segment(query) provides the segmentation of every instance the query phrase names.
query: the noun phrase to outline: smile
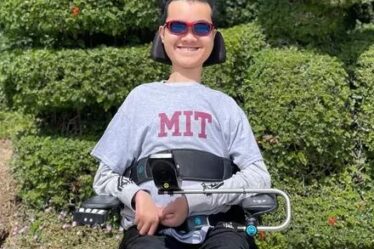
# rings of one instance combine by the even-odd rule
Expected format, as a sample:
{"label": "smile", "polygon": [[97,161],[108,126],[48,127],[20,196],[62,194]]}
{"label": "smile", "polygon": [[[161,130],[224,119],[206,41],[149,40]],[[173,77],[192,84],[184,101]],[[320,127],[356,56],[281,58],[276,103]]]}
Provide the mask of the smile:
{"label": "smile", "polygon": [[197,47],[187,47],[177,46],[177,49],[183,51],[193,52],[198,50],[201,48]]}

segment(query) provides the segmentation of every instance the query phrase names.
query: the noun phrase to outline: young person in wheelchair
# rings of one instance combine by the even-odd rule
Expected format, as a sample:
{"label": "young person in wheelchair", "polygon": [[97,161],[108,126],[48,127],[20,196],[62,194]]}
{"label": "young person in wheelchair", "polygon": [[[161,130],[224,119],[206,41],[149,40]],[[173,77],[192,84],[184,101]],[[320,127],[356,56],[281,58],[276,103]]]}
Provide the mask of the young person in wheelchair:
{"label": "young person in wheelchair", "polygon": [[[148,156],[170,150],[183,173],[182,189],[202,189],[207,187],[224,189],[245,188],[261,189],[270,187],[270,177],[247,119],[244,113],[232,98],[221,92],[209,88],[201,83],[203,66],[222,62],[226,59],[222,35],[216,29],[214,18],[214,3],[208,0],[170,0],[165,2],[164,15],[164,24],[160,27],[153,44],[152,56],[155,60],[171,64],[171,72],[168,79],[140,85],[131,91],[107,128],[104,134],[91,153],[101,162],[94,180],[94,189],[97,194],[116,196],[124,205],[121,225],[126,229],[120,248],[151,248],[155,249],[168,248],[257,248],[252,237],[219,225],[223,221],[242,221],[245,217],[238,206],[249,194],[171,195],[159,195],[156,187],[149,173]],[[234,174],[229,165],[236,164],[239,170]]]}

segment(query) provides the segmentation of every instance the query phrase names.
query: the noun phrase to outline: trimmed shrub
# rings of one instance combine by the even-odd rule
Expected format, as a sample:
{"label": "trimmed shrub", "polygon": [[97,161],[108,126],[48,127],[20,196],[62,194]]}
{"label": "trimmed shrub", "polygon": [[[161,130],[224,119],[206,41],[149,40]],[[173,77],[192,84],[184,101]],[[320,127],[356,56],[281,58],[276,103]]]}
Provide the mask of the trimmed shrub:
{"label": "trimmed shrub", "polygon": [[373,107],[374,99],[374,45],[372,44],[358,59],[355,72],[356,82],[358,88],[355,92],[356,96],[360,101],[360,105],[358,113],[358,126],[360,138],[362,139],[363,144],[367,149],[367,156],[373,166],[374,160],[374,105]]}
{"label": "trimmed shrub", "polygon": [[242,100],[239,95],[238,89],[242,84],[247,70],[251,65],[254,55],[266,46],[264,34],[262,33],[262,29],[255,23],[249,23],[247,24],[239,25],[234,27],[222,30],[222,34],[225,40],[225,44],[227,52],[227,58],[225,63],[208,67],[205,69],[202,82],[214,88],[221,90],[233,97],[241,104]]}
{"label": "trimmed shrub", "polygon": [[244,101],[244,108],[247,113],[253,129],[274,177],[280,179],[289,176],[305,180],[322,177],[344,167],[351,158],[352,143],[349,128],[351,124],[350,110],[348,105],[350,92],[348,87],[347,74],[344,70],[341,63],[332,57],[319,55],[306,51],[302,52],[294,49],[267,49],[262,51],[255,57],[253,65],[249,68],[247,77],[240,91],[243,95]]}
{"label": "trimmed shrub", "polygon": [[362,3],[358,3],[353,6],[352,7],[352,11],[354,14],[356,19],[363,23],[374,23],[374,2],[371,0],[363,0]]}
{"label": "trimmed shrub", "polygon": [[[0,3],[0,25],[11,40],[12,47],[78,47],[94,47],[100,44],[115,45],[121,45],[129,43],[136,43],[149,42],[161,21],[160,8],[160,0],[142,1],[135,0],[119,1],[110,0],[106,1],[77,0],[73,1],[62,0],[58,1],[45,1],[35,0],[31,1],[13,0],[5,0]],[[256,0],[246,1],[239,0],[229,1],[218,0],[217,3],[218,27],[227,27],[255,20]]]}
{"label": "trimmed shrub", "polygon": [[374,43],[374,24],[365,24],[349,33],[346,38],[344,42],[340,44],[340,48],[337,55],[346,65],[347,70],[350,74],[354,74],[354,72],[358,57],[363,53],[368,50],[370,46]]}
{"label": "trimmed shrub", "polygon": [[21,113],[15,112],[8,112],[0,111],[0,139],[2,139],[7,138],[7,139],[11,138],[15,139],[17,137],[22,136],[28,134],[36,134],[37,132],[37,122],[33,116],[31,115],[25,115]]}
{"label": "trimmed shrub", "polygon": [[[266,248],[279,249],[283,248],[296,249],[302,248],[307,249],[323,248],[326,249],[345,248],[354,249],[369,249],[374,247],[374,241],[371,235],[373,233],[374,221],[374,216],[372,210],[374,203],[374,195],[372,190],[364,191],[346,182],[329,186],[319,185],[315,186],[315,191],[302,195],[291,194],[292,204],[292,220],[290,228],[284,232],[268,233],[258,236],[257,241],[260,248]],[[349,174],[343,174],[346,179],[351,179]],[[307,192],[309,190],[303,189]]]}
{"label": "trimmed shrub", "polygon": [[245,0],[247,1],[239,0],[234,0],[230,1],[222,0],[217,0],[216,3],[218,15],[218,19],[217,22],[220,27],[230,27],[236,25],[250,22],[255,20],[256,16],[257,0]]}
{"label": "trimmed shrub", "polygon": [[96,162],[89,154],[94,145],[93,141],[54,137],[23,136],[15,142],[16,155],[12,168],[20,189],[19,194],[25,204],[37,209],[41,209],[50,206],[59,209],[71,205],[75,205],[93,195],[92,184],[92,180],[97,168]]}
{"label": "trimmed shrub", "polygon": [[140,1],[136,0],[118,1],[111,0],[105,1],[78,0],[72,1],[44,1],[36,0],[32,1],[14,0],[3,0],[0,4],[0,26],[2,26],[7,36],[17,43],[16,46],[21,47],[26,45],[41,46],[69,45],[74,46],[79,45],[75,41],[86,36],[92,36],[96,34],[100,34],[112,37],[123,37],[127,40],[133,30],[153,31],[157,29],[157,25],[158,9],[155,1]]}
{"label": "trimmed shrub", "polygon": [[162,79],[167,71],[159,64],[155,63],[149,59],[149,46],[125,48],[104,48],[88,50],[28,50],[16,55],[9,57],[0,64],[1,84],[3,84],[9,105],[17,109],[21,109],[31,113],[51,112],[63,110],[81,110],[87,107],[100,107],[105,110],[119,106],[130,90],[140,83],[152,81],[156,79]]}
{"label": "trimmed shrub", "polygon": [[326,44],[332,46],[331,42],[337,37],[344,34],[346,30],[354,27],[355,23],[354,19],[349,15],[347,9],[343,8],[350,5],[350,1],[343,1],[347,4],[333,4],[338,1],[315,1],[311,2],[301,1],[275,0],[277,1],[259,1],[258,14],[258,19],[264,28],[268,37],[273,43],[283,45],[288,43],[304,45],[313,44],[311,45]]}

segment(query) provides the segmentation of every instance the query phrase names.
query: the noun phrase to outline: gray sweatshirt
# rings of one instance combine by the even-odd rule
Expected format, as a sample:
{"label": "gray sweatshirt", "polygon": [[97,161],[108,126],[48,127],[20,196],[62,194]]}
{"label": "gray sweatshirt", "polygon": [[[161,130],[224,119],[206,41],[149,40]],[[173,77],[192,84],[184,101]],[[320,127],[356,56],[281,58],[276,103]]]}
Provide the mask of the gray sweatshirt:
{"label": "gray sweatshirt", "polygon": [[[245,114],[232,98],[225,94],[198,83],[174,83],[154,82],[140,85],[132,90],[112,120],[91,154],[100,161],[100,166],[96,174],[93,185],[96,193],[116,196],[123,202],[125,207],[121,212],[122,218],[122,226],[126,229],[134,224],[135,213],[131,206],[131,201],[136,192],[142,189],[149,191],[156,204],[161,206],[165,205],[178,196],[159,195],[153,181],[143,183],[139,186],[127,178],[122,176],[126,168],[130,166],[132,162],[151,154],[170,149],[195,149],[209,152],[221,157],[230,158],[241,170],[223,183],[220,189],[244,188],[270,188],[270,177]],[[209,195],[191,194],[186,196],[189,208],[189,216],[198,215],[207,215],[227,211],[231,205],[239,204],[249,194],[215,194]],[[204,239],[209,227],[207,226],[197,231],[182,234],[172,228],[163,230],[163,234],[168,234],[185,243],[201,243]],[[194,181],[182,181],[182,189],[203,189],[202,183]]]}

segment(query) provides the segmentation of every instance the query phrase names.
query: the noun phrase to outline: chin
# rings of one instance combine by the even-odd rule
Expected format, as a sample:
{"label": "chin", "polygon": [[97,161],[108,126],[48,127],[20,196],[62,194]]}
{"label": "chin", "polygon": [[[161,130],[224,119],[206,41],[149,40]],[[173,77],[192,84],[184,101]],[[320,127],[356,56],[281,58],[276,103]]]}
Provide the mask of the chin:
{"label": "chin", "polygon": [[192,60],[189,58],[187,59],[183,60],[177,60],[175,64],[176,65],[179,67],[187,69],[193,69],[202,67],[203,64],[205,60],[200,60],[202,59],[196,60]]}

